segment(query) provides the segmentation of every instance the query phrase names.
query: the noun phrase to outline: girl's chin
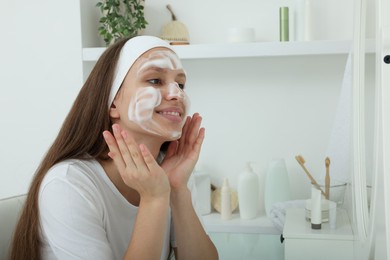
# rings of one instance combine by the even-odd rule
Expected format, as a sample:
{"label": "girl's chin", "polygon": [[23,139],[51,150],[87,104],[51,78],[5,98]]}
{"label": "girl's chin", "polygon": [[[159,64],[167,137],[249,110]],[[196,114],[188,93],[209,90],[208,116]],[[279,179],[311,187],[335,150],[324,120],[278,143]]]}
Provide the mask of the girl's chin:
{"label": "girl's chin", "polygon": [[178,140],[181,136],[181,132],[172,132],[170,133],[165,133],[167,134],[163,137],[165,137],[169,140],[166,141],[173,141]]}
{"label": "girl's chin", "polygon": [[145,129],[148,132],[154,136],[162,139],[162,141],[173,141],[178,140],[181,136],[182,132],[177,130],[167,131],[169,130],[162,131],[160,128],[159,130]]}

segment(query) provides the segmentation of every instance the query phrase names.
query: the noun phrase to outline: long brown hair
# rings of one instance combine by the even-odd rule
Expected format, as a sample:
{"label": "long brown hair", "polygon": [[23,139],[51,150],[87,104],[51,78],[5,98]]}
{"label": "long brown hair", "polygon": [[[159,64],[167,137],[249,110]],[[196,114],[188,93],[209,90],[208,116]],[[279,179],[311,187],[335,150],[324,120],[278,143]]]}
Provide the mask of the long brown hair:
{"label": "long brown hair", "polygon": [[72,158],[80,159],[85,157],[86,154],[96,159],[106,160],[108,148],[102,136],[103,131],[111,128],[111,122],[109,116],[109,111],[108,102],[116,65],[122,48],[127,39],[124,39],[112,45],[102,54],[88,78],[79,93],[71,109],[64,122],[58,135],[37,169],[29,189],[26,202],[15,230],[10,252],[10,259],[15,260],[24,260],[26,259],[37,260],[41,259],[41,247],[38,198],[39,189],[43,179],[47,172],[52,166],[61,161]]}

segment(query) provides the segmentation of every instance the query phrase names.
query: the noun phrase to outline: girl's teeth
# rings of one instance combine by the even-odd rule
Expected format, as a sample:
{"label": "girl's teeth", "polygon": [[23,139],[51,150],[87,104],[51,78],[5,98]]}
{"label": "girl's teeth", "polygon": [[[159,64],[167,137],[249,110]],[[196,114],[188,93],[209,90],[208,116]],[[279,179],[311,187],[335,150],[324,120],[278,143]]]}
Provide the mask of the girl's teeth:
{"label": "girl's teeth", "polygon": [[160,114],[167,115],[179,116],[179,113],[177,112],[160,112]]}

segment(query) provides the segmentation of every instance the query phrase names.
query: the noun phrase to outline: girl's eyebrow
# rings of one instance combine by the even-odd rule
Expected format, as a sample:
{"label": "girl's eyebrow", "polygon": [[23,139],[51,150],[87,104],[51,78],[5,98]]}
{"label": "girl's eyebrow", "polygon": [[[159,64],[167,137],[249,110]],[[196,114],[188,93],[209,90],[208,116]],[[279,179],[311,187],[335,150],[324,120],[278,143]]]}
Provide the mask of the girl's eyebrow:
{"label": "girl's eyebrow", "polygon": [[177,76],[181,78],[186,79],[186,74],[182,72],[177,75]]}
{"label": "girl's eyebrow", "polygon": [[[141,70],[140,73],[143,74],[148,72],[153,71],[160,73],[165,73],[165,72],[170,69],[168,69],[154,66],[151,66]],[[186,79],[186,74],[183,72],[181,72],[176,76]]]}

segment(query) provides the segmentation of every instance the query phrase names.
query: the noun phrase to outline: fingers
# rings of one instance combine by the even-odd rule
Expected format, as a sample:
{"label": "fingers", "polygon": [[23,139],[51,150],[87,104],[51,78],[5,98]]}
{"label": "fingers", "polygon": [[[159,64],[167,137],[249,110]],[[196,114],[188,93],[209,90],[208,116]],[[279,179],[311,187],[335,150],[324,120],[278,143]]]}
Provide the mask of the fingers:
{"label": "fingers", "polygon": [[178,152],[181,152],[187,145],[191,146],[196,142],[199,137],[200,131],[200,126],[202,121],[202,117],[197,113],[195,113],[192,117],[188,117],[182,131],[182,135],[180,139],[180,143],[179,145]]}
{"label": "fingers", "polygon": [[203,142],[205,135],[205,130],[206,129],[202,128],[199,130],[199,134],[195,142],[194,147],[195,152],[196,152],[199,156],[200,152]]}
{"label": "fingers", "polygon": [[142,170],[146,169],[145,163],[137,144],[132,137],[128,135],[126,131],[122,130],[117,124],[114,124],[112,128],[113,128],[114,137],[107,131],[104,132],[103,135],[109,147],[110,151],[109,155],[114,161],[117,166],[119,171],[123,173],[127,167],[128,170]]}
{"label": "fingers", "polygon": [[191,117],[189,116],[187,116],[185,123],[183,127],[181,137],[180,139],[185,139],[186,136],[188,131],[191,120]]}
{"label": "fingers", "polygon": [[107,144],[110,151],[108,154],[111,159],[113,159],[114,162],[120,172],[124,171],[126,166],[124,162],[120,151],[116,141],[113,135],[108,131],[104,131],[103,134],[103,136]]}
{"label": "fingers", "polygon": [[139,148],[146,167],[147,167],[150,172],[154,172],[156,169],[160,167],[153,156],[152,155],[149,150],[144,144],[140,144]]}
{"label": "fingers", "polygon": [[202,117],[197,113],[195,114],[194,114],[193,118],[192,118],[189,130],[190,130],[188,134],[188,142],[190,143],[194,143],[196,140],[199,134],[199,131],[202,120]]}
{"label": "fingers", "polygon": [[[140,159],[140,154],[138,150],[138,146],[132,138],[128,135],[126,131],[122,130],[117,124],[113,124],[113,131],[122,157],[126,168],[129,171],[133,172],[137,170],[140,165],[136,164],[140,162],[139,157]],[[122,175],[125,171],[120,172]]]}
{"label": "fingers", "polygon": [[165,158],[166,157],[168,158],[172,156],[176,153],[178,146],[179,142],[177,141],[171,141],[166,152]]}

